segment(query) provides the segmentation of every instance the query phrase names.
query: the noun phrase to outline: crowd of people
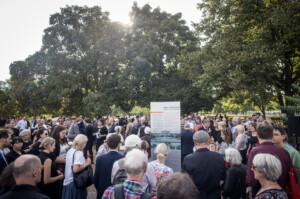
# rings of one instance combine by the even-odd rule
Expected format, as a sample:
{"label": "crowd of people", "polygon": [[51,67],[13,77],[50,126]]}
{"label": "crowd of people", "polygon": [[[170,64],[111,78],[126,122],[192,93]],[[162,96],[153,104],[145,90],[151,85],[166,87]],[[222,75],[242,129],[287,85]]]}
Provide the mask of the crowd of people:
{"label": "crowd of people", "polygon": [[289,144],[287,134],[281,126],[274,125],[270,120],[266,120],[258,114],[254,114],[251,118],[241,118],[235,117],[230,120],[225,116],[218,115],[214,118],[195,116],[190,115],[181,119],[181,160],[182,172],[174,172],[170,165],[165,164],[171,149],[166,143],[161,143],[156,146],[151,157],[151,127],[150,120],[143,117],[127,118],[102,118],[98,119],[61,117],[48,120],[31,118],[30,122],[24,116],[17,121],[13,118],[9,120],[0,119],[0,199],[21,197],[36,198],[44,198],[83,199],[87,198],[87,186],[79,188],[73,176],[82,172],[94,164],[93,183],[97,192],[97,199],[104,198],[158,198],[163,199],[196,198],[207,199],[228,198],[232,199],[249,198],[288,198],[292,193],[288,182],[291,176],[298,180],[300,165],[300,153]]}

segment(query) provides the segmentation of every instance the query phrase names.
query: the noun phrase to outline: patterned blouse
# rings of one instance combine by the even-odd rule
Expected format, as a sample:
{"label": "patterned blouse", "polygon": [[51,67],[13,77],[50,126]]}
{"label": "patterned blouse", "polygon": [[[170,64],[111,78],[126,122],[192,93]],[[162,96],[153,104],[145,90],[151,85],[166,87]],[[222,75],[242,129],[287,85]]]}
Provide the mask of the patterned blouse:
{"label": "patterned blouse", "polygon": [[106,152],[107,154],[109,150],[106,148],[105,143],[103,143],[99,148],[97,152],[97,154],[102,155],[106,154]]}
{"label": "patterned blouse", "polygon": [[267,190],[261,193],[254,198],[256,199],[288,199],[287,195],[283,190],[275,189],[269,189],[271,190]]}
{"label": "patterned blouse", "polygon": [[160,183],[161,185],[162,180],[171,174],[173,174],[173,169],[172,169],[164,164],[162,163],[160,163],[156,160],[153,161],[149,163],[152,165],[153,169],[154,168],[157,181],[156,186],[152,188],[151,193],[155,195],[156,195],[158,186],[159,186]]}

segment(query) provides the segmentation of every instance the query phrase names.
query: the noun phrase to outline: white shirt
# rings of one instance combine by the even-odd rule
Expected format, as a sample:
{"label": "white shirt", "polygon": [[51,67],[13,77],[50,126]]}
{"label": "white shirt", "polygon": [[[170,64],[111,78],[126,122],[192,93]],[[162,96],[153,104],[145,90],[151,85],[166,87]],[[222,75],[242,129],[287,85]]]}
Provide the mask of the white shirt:
{"label": "white shirt", "polygon": [[67,150],[69,147],[69,145],[67,144],[61,145],[60,143],[60,152],[59,157],[66,159]]}
{"label": "white shirt", "polygon": [[74,165],[81,165],[85,164],[85,159],[82,151],[78,151],[74,150],[76,149],[72,148],[67,152],[66,159],[65,174],[65,178],[63,184],[63,186],[67,186],[69,184],[73,182],[73,174],[71,165],[72,167],[73,165],[73,155],[75,151],[76,151],[74,158]]}
{"label": "white shirt", "polygon": [[17,124],[17,128],[20,128],[20,130],[23,130],[27,128],[27,121],[22,119],[23,120],[20,120]]}

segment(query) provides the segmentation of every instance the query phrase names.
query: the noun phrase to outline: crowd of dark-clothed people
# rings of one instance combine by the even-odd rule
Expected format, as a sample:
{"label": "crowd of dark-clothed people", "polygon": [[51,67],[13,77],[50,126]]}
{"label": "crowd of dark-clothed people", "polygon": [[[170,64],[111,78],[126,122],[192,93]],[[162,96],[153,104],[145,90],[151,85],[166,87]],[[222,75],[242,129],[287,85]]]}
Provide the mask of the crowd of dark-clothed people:
{"label": "crowd of dark-clothed people", "polygon": [[[94,164],[93,183],[97,192],[97,199],[104,198],[158,198],[165,199],[194,198],[209,199],[228,198],[232,199],[249,198],[290,198],[291,192],[289,185],[290,169],[294,169],[293,176],[298,180],[300,165],[300,153],[288,143],[288,137],[284,128],[273,124],[270,120],[266,120],[259,114],[253,114],[251,118],[245,118],[233,117],[230,122],[228,117],[217,114],[214,118],[189,115],[181,118],[181,158],[182,172],[174,172],[172,168],[165,164],[171,149],[166,143],[159,143],[153,152],[155,157],[151,157],[151,120],[139,116],[132,118],[121,117],[97,118],[90,119],[83,117],[53,117],[48,120],[44,118],[27,120],[25,115],[18,119],[14,117],[8,120],[0,119],[0,199],[21,197],[30,198],[44,198],[83,199],[87,198],[87,188],[77,188],[74,182],[73,175],[82,171]],[[96,155],[93,151],[95,145]]]}

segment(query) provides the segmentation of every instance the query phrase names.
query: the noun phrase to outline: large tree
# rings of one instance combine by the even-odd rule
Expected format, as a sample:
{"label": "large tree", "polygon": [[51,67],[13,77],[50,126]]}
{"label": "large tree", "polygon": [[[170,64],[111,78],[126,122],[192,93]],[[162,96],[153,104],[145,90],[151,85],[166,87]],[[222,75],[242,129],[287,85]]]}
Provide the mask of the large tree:
{"label": "large tree", "polygon": [[[275,94],[278,103],[282,106],[286,106],[289,102],[284,100],[284,96],[293,96],[295,91],[291,85],[300,80],[299,53],[300,42],[299,38],[300,34],[300,2],[291,0],[283,1],[268,1],[216,0],[204,0],[203,3],[199,3],[198,8],[203,12],[203,17],[201,21],[195,25],[197,32],[202,43],[201,51],[198,52],[200,60],[191,70],[191,76],[202,86],[209,88],[210,92],[218,99],[229,94],[235,90],[246,90],[258,94],[262,100],[266,92],[270,94],[264,101],[268,101]],[[258,99],[256,102],[260,103]]]}

